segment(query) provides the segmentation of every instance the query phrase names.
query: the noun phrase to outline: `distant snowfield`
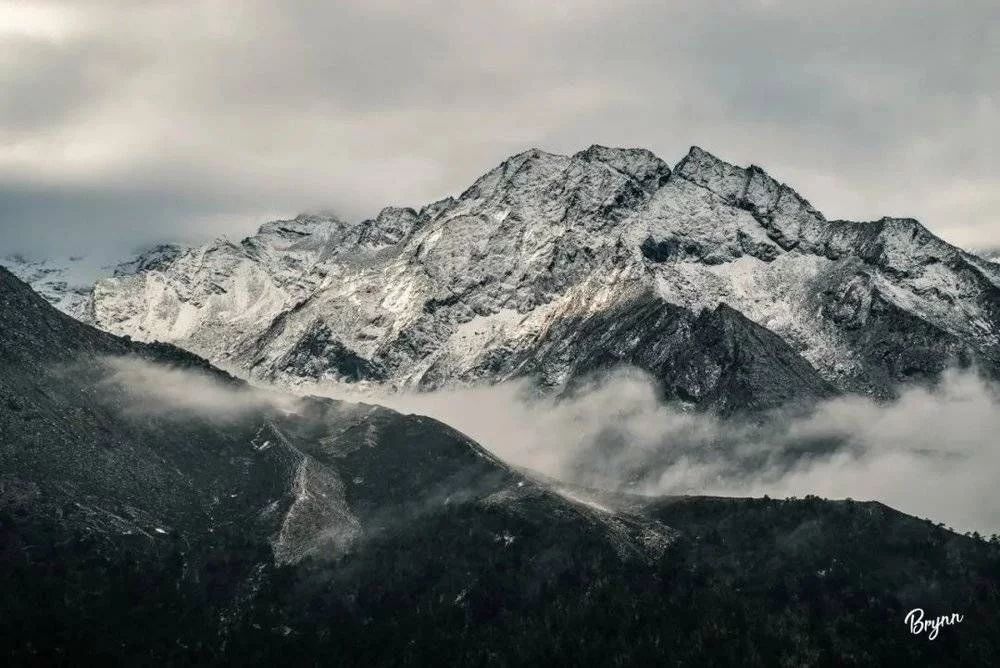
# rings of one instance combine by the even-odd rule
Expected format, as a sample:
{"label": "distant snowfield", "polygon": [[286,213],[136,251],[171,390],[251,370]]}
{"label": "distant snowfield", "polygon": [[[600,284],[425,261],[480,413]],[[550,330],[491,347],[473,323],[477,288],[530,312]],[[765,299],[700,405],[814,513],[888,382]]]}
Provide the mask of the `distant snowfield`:
{"label": "distant snowfield", "polygon": [[0,258],[0,263],[7,268],[16,276],[30,285],[51,303],[64,312],[79,317],[89,300],[94,283],[100,278],[109,274],[111,270],[111,264],[92,257],[75,256],[32,257],[19,254],[10,254]]}
{"label": "distant snowfield", "polygon": [[127,276],[143,270],[152,262],[169,254],[171,250],[178,247],[161,245],[137,251],[133,256],[124,257],[105,253],[94,253],[83,255],[41,255],[25,253],[10,253],[0,256],[0,264],[29,285],[58,309],[76,318],[92,324],[93,316],[91,310],[95,285],[102,279],[113,276]]}

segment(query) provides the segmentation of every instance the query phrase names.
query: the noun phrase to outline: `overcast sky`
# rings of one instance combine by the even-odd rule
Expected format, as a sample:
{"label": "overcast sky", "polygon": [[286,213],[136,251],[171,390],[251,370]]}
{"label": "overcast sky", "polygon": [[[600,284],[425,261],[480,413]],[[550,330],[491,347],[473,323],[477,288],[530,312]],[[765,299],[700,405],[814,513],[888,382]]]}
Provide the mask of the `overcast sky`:
{"label": "overcast sky", "polygon": [[1000,245],[1000,2],[989,0],[823,2],[799,0],[504,2],[456,1],[75,0],[64,2],[0,0],[0,252],[125,252],[150,241],[244,235],[269,218],[323,208],[350,218],[371,216],[387,204],[416,206],[460,191],[506,156],[532,146],[565,154],[596,144],[648,147],[672,165],[695,143],[733,163],[758,164],[794,187],[830,218],[874,219],[886,215],[915,216],[948,241],[970,247]]}

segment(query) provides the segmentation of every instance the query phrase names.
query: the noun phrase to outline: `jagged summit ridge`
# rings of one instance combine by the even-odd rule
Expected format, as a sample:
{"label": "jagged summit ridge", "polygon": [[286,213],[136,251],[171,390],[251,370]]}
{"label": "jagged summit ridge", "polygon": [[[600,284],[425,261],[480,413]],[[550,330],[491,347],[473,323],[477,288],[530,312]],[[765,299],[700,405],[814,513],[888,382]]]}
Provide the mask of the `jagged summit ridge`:
{"label": "jagged summit ridge", "polygon": [[[651,360],[668,348],[639,337],[650,350],[633,350],[633,340],[609,342],[582,323],[625,309],[647,293],[680,310],[654,319],[658,328],[677,327],[691,314],[726,304],[777,336],[765,346],[775,356],[786,345],[839,390],[889,394],[897,383],[936,375],[955,359],[974,360],[991,369],[1000,355],[1000,268],[943,242],[914,220],[886,218],[872,223],[828,220],[796,192],[757,167],[736,167],[695,146],[673,169],[648,150],[592,146],[570,156],[533,149],[511,156],[459,194],[418,208],[388,207],[371,219],[351,223],[326,214],[269,223],[239,244],[222,240],[163,257],[131,274],[100,280],[93,290],[94,323],[117,334],[172,341],[255,376],[286,383],[329,380],[407,387],[439,386],[459,382],[494,382],[536,371],[553,384],[568,382],[573,361],[550,356],[540,365],[541,346],[572,321],[594,334],[587,342],[575,337],[562,354],[591,355],[587,347],[613,346],[624,350],[614,359]],[[732,356],[725,364],[746,364]]]}
{"label": "jagged summit ridge", "polygon": [[762,215],[775,209],[782,204],[782,197],[789,197],[793,204],[801,207],[820,220],[826,220],[808,202],[788,186],[775,180],[761,167],[754,165],[744,168],[733,165],[720,159],[697,146],[692,146],[688,153],[678,164],[675,171],[679,176],[707,188],[733,204],[748,207]]}

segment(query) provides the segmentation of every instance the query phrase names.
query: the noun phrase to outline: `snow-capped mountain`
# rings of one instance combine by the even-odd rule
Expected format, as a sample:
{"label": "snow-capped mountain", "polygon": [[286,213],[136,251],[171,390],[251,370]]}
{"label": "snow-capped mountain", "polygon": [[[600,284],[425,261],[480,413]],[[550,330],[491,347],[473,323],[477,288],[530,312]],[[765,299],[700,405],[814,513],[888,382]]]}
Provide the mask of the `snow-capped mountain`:
{"label": "snow-capped mountain", "polygon": [[138,339],[170,341],[256,377],[287,383],[316,379],[423,388],[532,375],[548,386],[560,386],[590,371],[625,362],[653,372],[669,397],[720,408],[766,407],[846,390],[888,395],[899,382],[933,376],[955,362],[995,369],[1000,358],[1000,267],[942,241],[913,219],[887,218],[872,222],[829,221],[797,193],[756,166],[741,169],[695,147],[672,169],[648,150],[593,147],[568,157],[532,150],[510,157],[459,195],[415,209],[386,207],[375,219],[352,223],[330,216],[306,216],[264,224],[257,234],[235,244],[225,240],[145,258],[94,285],[92,321],[101,328]]}

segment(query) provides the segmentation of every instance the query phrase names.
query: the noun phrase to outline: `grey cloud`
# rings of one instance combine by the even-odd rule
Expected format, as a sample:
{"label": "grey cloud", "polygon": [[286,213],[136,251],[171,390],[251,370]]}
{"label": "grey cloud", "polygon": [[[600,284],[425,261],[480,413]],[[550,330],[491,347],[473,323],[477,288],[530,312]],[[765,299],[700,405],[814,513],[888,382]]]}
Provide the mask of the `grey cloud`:
{"label": "grey cloud", "polygon": [[[655,382],[638,370],[620,369],[581,387],[573,396],[556,399],[532,396],[529,385],[520,382],[417,393],[361,392],[355,385],[309,385],[298,388],[303,394],[317,394],[350,401],[376,402],[403,412],[429,415],[461,430],[505,461],[575,485],[651,495],[694,494],[753,496],[819,495],[824,497],[882,501],[905,512],[949,524],[959,530],[975,530],[988,534],[1000,531],[1000,500],[995,493],[995,472],[1000,466],[996,435],[1000,430],[1000,388],[970,373],[948,373],[935,388],[911,387],[894,402],[878,403],[864,397],[848,396],[826,401],[807,414],[774,415],[766,422],[745,422],[682,410],[661,401]],[[183,418],[193,412],[225,422],[265,409],[293,413],[300,409],[295,396],[264,388],[231,385],[205,373],[112,356],[102,360],[109,372],[103,383],[127,390],[124,410]]]}
{"label": "grey cloud", "polygon": [[[1,32],[0,59],[0,187],[5,193],[26,188],[71,203],[75,193],[96,193],[81,205],[93,212],[92,244],[113,235],[134,244],[150,236],[233,233],[236,226],[192,223],[246,216],[245,234],[266,214],[329,207],[349,217],[369,216],[387,204],[416,205],[459,191],[507,155],[531,146],[569,153],[593,143],[646,146],[671,162],[695,143],[737,163],[758,163],[794,186],[830,217],[869,219],[891,214],[915,216],[950,241],[971,246],[1000,244],[997,222],[1000,116],[993,78],[1000,65],[1000,10],[994,2],[750,2],[601,2],[557,3],[361,2],[77,2],[61,5],[80,26],[59,40]],[[39,239],[85,238],[81,221],[53,207]],[[23,238],[16,218],[1,217],[0,245],[17,245]],[[115,204],[117,198],[150,204],[150,210]]]}
{"label": "grey cloud", "polygon": [[267,409],[293,413],[297,411],[296,397],[247,386],[228,384],[205,372],[157,364],[129,357],[107,357],[99,361],[107,371],[107,375],[100,383],[99,387],[110,387],[124,392],[125,401],[122,409],[138,414],[151,414],[176,417],[181,419],[193,413],[224,421],[240,419],[250,413],[259,413]]}
{"label": "grey cloud", "polygon": [[374,400],[398,410],[431,415],[465,432],[506,461],[578,485],[648,494],[696,494],[779,497],[812,494],[826,497],[881,501],[908,513],[948,523],[958,529],[993,533],[1000,530],[1000,503],[994,491],[1000,455],[995,436],[1000,428],[1000,396],[996,387],[971,374],[948,373],[937,388],[910,387],[897,401],[879,404],[867,398],[849,396],[825,402],[806,415],[774,415],[766,422],[743,422],[683,411],[659,401],[656,383],[636,370],[622,370],[601,378],[567,400],[528,398],[526,385],[516,383],[414,394],[359,395],[355,387],[314,386],[303,390],[344,399]]}
{"label": "grey cloud", "polygon": [[33,256],[43,257],[48,254],[89,254],[110,265],[133,252],[160,242],[194,242],[213,235],[239,238],[246,233],[248,224],[260,224],[274,218],[281,209],[258,209],[240,199],[214,198],[204,194],[170,190],[159,190],[135,184],[126,187],[66,186],[15,183],[0,185],[0,250],[12,249]]}
{"label": "grey cloud", "polygon": [[115,61],[89,43],[76,44],[68,48],[23,37],[4,39],[7,56],[0,56],[0,88],[3,92],[0,102],[0,115],[5,133],[13,136],[28,132],[44,132],[51,126],[69,122],[74,114],[96,97],[101,95],[107,68],[114,68]]}

